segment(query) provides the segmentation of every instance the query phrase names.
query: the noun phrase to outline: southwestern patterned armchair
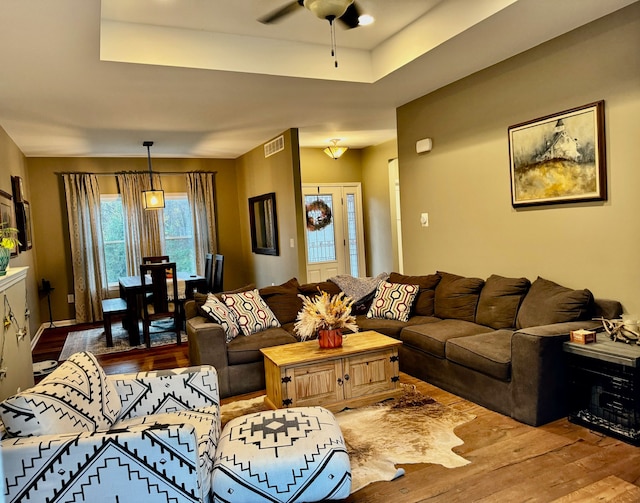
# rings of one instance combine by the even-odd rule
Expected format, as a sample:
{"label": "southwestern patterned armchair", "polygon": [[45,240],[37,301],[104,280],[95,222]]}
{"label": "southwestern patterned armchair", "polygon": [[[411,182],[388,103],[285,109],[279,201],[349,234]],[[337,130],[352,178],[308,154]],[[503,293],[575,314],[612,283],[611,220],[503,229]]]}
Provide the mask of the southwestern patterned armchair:
{"label": "southwestern patterned armchair", "polygon": [[220,413],[217,372],[213,367],[203,366],[172,370],[107,376],[91,353],[76,353],[39,384],[0,403],[0,434],[5,502],[39,501],[58,502],[82,501],[101,502],[208,502],[210,497],[212,467],[220,432]]}

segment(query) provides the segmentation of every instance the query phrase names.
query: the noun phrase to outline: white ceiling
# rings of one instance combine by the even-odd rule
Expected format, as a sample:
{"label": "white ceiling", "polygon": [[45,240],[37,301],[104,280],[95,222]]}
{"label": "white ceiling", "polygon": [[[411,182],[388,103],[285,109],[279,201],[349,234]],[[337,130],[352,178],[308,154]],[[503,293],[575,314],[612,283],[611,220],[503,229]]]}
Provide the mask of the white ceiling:
{"label": "white ceiling", "polygon": [[288,0],[37,0],[1,0],[0,5],[0,124],[26,156],[147,156],[141,141],[153,140],[152,156],[235,158],[289,128],[299,128],[301,146],[324,147],[331,138],[342,138],[341,145],[357,148],[378,144],[395,136],[395,108],[447,84],[639,0],[357,0],[362,9],[376,16],[376,24],[351,30],[336,27],[338,68],[332,65],[329,24],[302,7],[277,24],[263,25],[255,20],[285,4]]}

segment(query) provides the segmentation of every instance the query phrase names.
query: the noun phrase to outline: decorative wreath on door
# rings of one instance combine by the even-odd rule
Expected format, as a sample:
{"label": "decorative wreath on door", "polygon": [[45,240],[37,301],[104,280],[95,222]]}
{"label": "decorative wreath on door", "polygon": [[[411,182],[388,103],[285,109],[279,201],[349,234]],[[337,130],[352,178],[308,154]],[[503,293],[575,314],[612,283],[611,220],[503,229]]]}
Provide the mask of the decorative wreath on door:
{"label": "decorative wreath on door", "polygon": [[331,224],[332,214],[330,207],[322,200],[316,200],[306,206],[306,223],[308,231],[317,231]]}

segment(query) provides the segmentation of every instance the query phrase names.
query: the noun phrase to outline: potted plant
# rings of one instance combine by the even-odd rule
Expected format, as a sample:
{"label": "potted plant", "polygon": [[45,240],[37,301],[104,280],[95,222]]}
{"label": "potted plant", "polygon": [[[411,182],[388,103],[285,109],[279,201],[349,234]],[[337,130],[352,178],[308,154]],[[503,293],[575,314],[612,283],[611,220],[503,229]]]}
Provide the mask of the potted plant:
{"label": "potted plant", "polygon": [[18,229],[8,226],[6,222],[2,222],[0,225],[0,276],[6,275],[6,271],[9,263],[11,252],[20,244],[17,237],[18,235]]}
{"label": "potted plant", "polygon": [[320,292],[320,294],[314,297],[299,295],[303,300],[303,306],[297,317],[294,329],[299,336],[301,340],[318,337],[320,347],[327,348],[340,347],[342,343],[342,330],[346,329],[356,333],[359,329],[351,312],[353,300],[342,292],[333,296],[326,292]]}

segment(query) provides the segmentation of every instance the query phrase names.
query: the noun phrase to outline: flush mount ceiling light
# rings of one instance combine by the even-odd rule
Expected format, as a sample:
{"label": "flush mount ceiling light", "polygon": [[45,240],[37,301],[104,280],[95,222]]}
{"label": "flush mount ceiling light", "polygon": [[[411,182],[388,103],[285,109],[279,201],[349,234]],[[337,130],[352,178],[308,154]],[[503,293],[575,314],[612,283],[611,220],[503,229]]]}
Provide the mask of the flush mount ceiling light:
{"label": "flush mount ceiling light", "polygon": [[143,198],[143,209],[148,210],[161,209],[165,207],[164,194],[164,190],[154,190],[153,183],[153,179],[152,166],[150,154],[150,148],[154,142],[152,141],[144,141],[143,144],[147,149],[148,157],[148,165],[151,189],[142,192]]}
{"label": "flush mount ceiling light", "polygon": [[329,141],[333,144],[322,151],[330,157],[335,160],[339,159],[348,149],[348,147],[338,147],[337,144],[341,139],[333,139]]}

